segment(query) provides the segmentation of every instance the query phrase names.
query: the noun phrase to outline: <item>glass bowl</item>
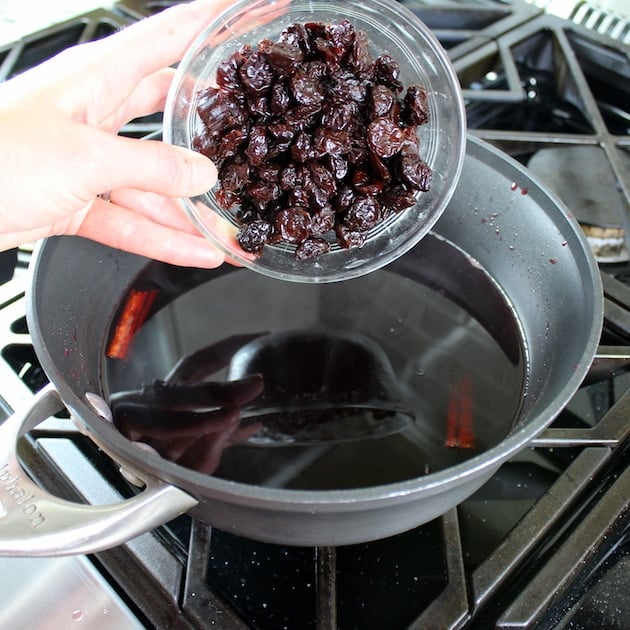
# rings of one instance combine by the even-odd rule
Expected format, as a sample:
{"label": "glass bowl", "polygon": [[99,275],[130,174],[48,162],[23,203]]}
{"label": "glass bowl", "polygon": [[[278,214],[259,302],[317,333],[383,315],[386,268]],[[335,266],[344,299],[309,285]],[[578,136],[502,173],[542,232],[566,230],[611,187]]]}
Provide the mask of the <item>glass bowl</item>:
{"label": "glass bowl", "polygon": [[200,90],[216,84],[217,67],[246,44],[256,48],[263,39],[275,41],[289,25],[313,22],[335,25],[348,19],[357,31],[365,31],[373,58],[387,52],[399,65],[403,96],[408,85],[419,84],[426,88],[428,95],[429,121],[418,128],[421,156],[433,171],[429,191],[417,193],[415,205],[393,215],[370,230],[363,247],[341,248],[332,237],[330,251],[315,258],[297,261],[294,255],[295,245],[286,244],[266,245],[259,257],[246,253],[235,240],[240,225],[236,216],[238,206],[225,210],[219,205],[214,189],[198,197],[182,199],[184,209],[197,228],[232,261],[273,278],[301,282],[328,282],[344,280],[363,275],[382,267],[405,253],[427,234],[445,209],[457,185],[465,154],[466,128],[464,105],[458,80],[446,53],[432,33],[413,13],[393,0],[364,0],[360,3],[324,0],[241,0],[213,20],[188,50],[178,67],[166,102],[164,120],[164,141],[192,149],[194,136],[202,123],[197,112]]}

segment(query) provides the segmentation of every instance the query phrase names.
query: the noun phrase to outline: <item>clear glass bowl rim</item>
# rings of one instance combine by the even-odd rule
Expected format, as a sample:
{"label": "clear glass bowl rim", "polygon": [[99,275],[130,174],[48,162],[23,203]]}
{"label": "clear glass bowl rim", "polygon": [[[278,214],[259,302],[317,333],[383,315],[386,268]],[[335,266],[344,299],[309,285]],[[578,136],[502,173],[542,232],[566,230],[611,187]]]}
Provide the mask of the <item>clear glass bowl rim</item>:
{"label": "clear glass bowl rim", "polygon": [[[402,36],[415,42],[414,53],[429,63],[440,84],[440,97],[449,100],[450,129],[437,129],[429,139],[429,144],[439,144],[448,151],[449,157],[443,168],[444,182],[438,182],[438,194],[427,212],[414,226],[412,212],[418,215],[417,206],[405,211],[384,226],[378,226],[363,247],[326,254],[312,264],[308,261],[296,264],[290,247],[268,247],[264,250],[275,250],[273,259],[266,252],[254,261],[231,242],[229,247],[222,236],[226,230],[212,230],[199,211],[200,204],[220,216],[227,216],[213,199],[212,191],[195,198],[183,198],[179,201],[188,217],[208,240],[236,263],[268,276],[283,280],[312,283],[339,281],[360,276],[385,266],[408,251],[427,234],[445,210],[459,180],[465,155],[466,139],[466,115],[458,79],[447,53],[427,26],[407,8],[394,0],[364,0],[360,3],[333,2],[325,0],[241,0],[212,19],[189,48],[178,66],[167,97],[164,113],[163,138],[165,142],[190,148],[190,119],[194,116],[195,102],[190,99],[182,99],[181,92],[186,81],[190,82],[190,72],[204,50],[208,48],[207,42],[248,14],[258,15],[262,11],[285,11],[285,23],[276,31],[297,20],[288,17],[300,11],[311,16],[309,21],[323,21],[322,16],[339,11],[339,21],[353,15],[367,15],[367,19],[379,19],[379,27],[390,37]],[[185,117],[185,141],[178,137],[178,111],[183,109]],[[388,234],[392,224],[397,231],[394,237]],[[230,53],[227,49],[220,57],[224,60]],[[437,189],[434,176],[431,194]],[[191,75],[199,83],[199,72]],[[402,215],[406,215],[406,228],[402,224]],[[214,50],[221,51],[224,47],[223,43]],[[257,43],[255,39],[248,42],[253,45]],[[430,93],[430,104],[435,95]]]}

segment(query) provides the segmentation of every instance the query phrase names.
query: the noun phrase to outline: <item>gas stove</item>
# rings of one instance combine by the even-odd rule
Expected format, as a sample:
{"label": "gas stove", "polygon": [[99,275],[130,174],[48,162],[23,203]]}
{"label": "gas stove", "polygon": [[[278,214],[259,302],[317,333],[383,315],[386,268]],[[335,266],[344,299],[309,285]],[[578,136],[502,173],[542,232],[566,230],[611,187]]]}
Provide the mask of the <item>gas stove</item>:
{"label": "gas stove", "polygon": [[[89,556],[47,559],[0,558],[0,627],[95,628],[349,629],[354,628],[626,628],[630,614],[630,422],[630,267],[626,245],[630,212],[630,51],[623,19],[609,16],[588,28],[576,22],[594,20],[582,7],[563,20],[529,4],[488,2],[405,2],[437,34],[453,61],[464,90],[470,133],[494,144],[532,170],[562,198],[583,226],[600,266],[605,294],[605,323],[599,352],[587,381],[547,431],[505,465],[478,492],[445,515],[411,531],[384,540],[335,548],[301,548],[272,545],[240,538],[184,516],[114,549]],[[50,419],[25,439],[21,451],[24,464],[41,485],[68,499],[106,505],[134,492],[112,461],[75,428],[71,420],[61,416]],[[4,417],[27,402],[48,382],[34,353],[24,317],[30,248],[25,247],[8,255],[9,272],[0,288],[0,408]],[[73,17],[0,47],[0,79],[4,80],[78,42],[100,37],[174,2],[125,1]],[[161,134],[161,118],[155,116],[132,122],[120,132],[133,137]]]}

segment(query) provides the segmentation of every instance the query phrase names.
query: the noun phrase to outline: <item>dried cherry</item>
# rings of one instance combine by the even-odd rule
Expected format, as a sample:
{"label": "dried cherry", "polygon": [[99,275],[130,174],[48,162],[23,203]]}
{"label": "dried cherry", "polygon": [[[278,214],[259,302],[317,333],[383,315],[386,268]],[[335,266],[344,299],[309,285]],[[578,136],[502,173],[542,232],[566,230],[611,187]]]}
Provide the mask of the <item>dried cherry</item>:
{"label": "dried cherry", "polygon": [[330,243],[324,238],[316,236],[310,236],[298,245],[295,252],[295,258],[298,260],[305,260],[315,258],[329,251],[330,249]]}
{"label": "dried cherry", "polygon": [[244,225],[237,235],[237,241],[244,251],[250,253],[259,254],[267,242],[272,232],[272,226],[268,222],[261,220],[256,220]]}
{"label": "dried cherry", "polygon": [[401,128],[388,118],[377,118],[370,123],[367,130],[367,135],[368,143],[373,153],[378,156],[383,158],[387,158],[391,157],[400,151],[404,138]]}
{"label": "dried cherry", "polygon": [[311,226],[311,216],[306,209],[298,207],[294,208],[289,208],[281,210],[275,215],[274,224],[275,233],[279,235],[282,240],[289,243],[300,243],[310,236],[312,231]]}
{"label": "dried cherry", "polygon": [[414,205],[418,192],[429,190],[432,170],[420,156],[417,128],[429,120],[428,93],[423,85],[411,85],[405,91],[399,79],[399,64],[385,51],[374,60],[366,33],[357,29],[346,19],[337,24],[310,23],[290,25],[276,41],[262,40],[255,49],[247,44],[223,61],[217,68],[216,87],[205,88],[197,97],[197,111],[201,124],[192,146],[215,161],[220,175],[215,197],[225,210],[238,205],[235,215],[241,226],[237,239],[244,251],[259,255],[267,244],[281,242],[295,244],[295,259],[309,260],[327,253],[335,240],[340,248],[361,247],[376,224]]}

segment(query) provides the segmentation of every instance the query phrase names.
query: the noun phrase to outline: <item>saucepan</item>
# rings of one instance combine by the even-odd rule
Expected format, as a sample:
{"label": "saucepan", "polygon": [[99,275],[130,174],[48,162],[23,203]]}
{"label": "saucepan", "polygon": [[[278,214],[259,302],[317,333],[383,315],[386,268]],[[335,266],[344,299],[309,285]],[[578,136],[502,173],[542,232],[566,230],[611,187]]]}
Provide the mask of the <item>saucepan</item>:
{"label": "saucepan", "polygon": [[[292,545],[346,545],[395,535],[438,517],[467,498],[553,421],[581,385],[596,352],[604,313],[599,272],[579,226],[566,207],[517,162],[484,142],[469,136],[463,172],[453,198],[431,234],[390,266],[361,278],[323,285],[286,283],[226,264],[216,271],[175,268],[83,240],[62,237],[45,240],[33,258],[27,318],[35,349],[50,382],[27,409],[15,413],[0,429],[0,554],[33,556],[94,552],[120,544],[183,513],[235,534],[272,543]],[[21,436],[65,407],[78,428],[123,468],[136,487],[132,497],[113,505],[78,505],[53,496],[32,481],[20,462],[17,445]],[[211,402],[197,399],[210,386]]]}

